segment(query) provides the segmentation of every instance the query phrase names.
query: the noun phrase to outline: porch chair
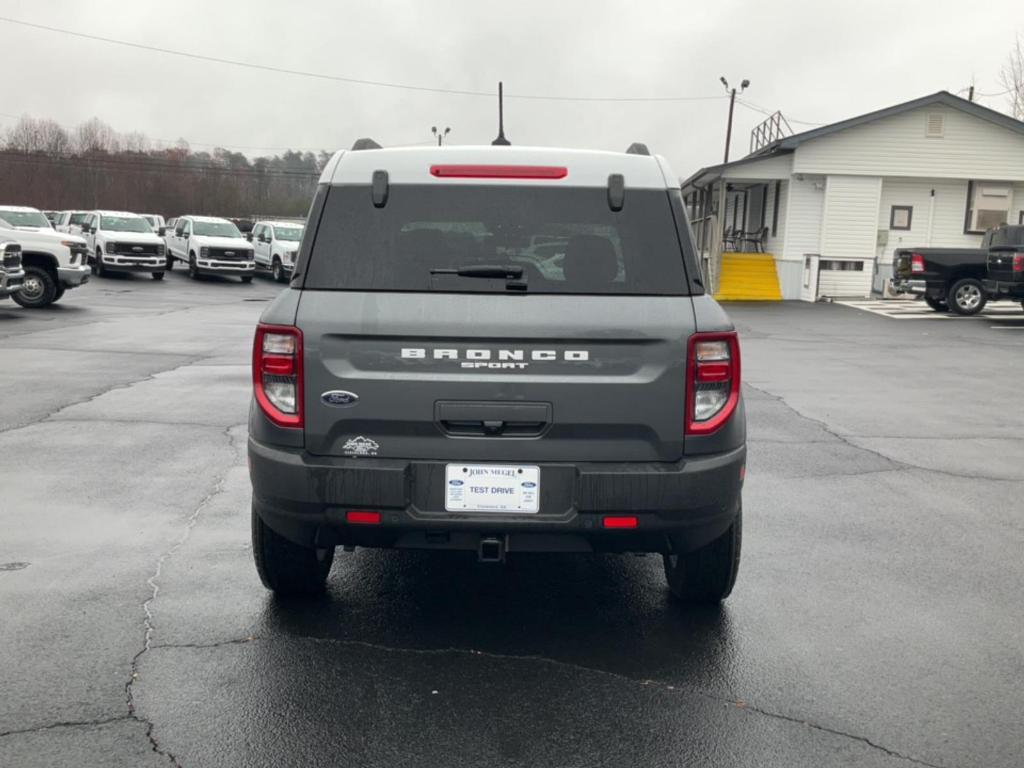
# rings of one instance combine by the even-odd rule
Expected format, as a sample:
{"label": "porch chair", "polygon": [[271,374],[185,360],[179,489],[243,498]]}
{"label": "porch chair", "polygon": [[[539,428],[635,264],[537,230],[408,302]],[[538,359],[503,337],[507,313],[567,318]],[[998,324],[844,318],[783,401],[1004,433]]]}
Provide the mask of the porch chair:
{"label": "porch chair", "polygon": [[764,243],[768,235],[768,227],[766,226],[751,232],[741,232],[738,237],[741,247],[746,244],[750,244],[753,248],[753,252],[764,252]]}

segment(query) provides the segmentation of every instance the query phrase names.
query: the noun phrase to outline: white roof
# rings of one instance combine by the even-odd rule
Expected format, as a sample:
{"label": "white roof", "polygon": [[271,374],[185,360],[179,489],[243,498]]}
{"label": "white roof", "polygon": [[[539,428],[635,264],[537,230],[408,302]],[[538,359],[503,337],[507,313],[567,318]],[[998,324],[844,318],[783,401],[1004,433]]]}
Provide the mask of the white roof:
{"label": "white roof", "polygon": [[[343,150],[335,153],[325,167],[319,183],[334,184],[369,184],[375,170],[387,170],[390,183],[425,184],[521,185],[526,184],[546,186],[607,186],[609,174],[623,174],[626,187],[664,189],[678,184],[666,161],[658,156],[588,150],[515,146],[483,146],[407,147],[359,150]],[[431,174],[431,165],[523,165],[564,167],[568,171],[562,179],[549,179],[436,177]]]}
{"label": "white roof", "polygon": [[305,226],[304,222],[300,220],[258,220],[254,222],[254,226],[258,225],[281,226],[286,227]]}
{"label": "white roof", "polygon": [[24,206],[0,205],[0,210],[16,212],[42,212],[36,208]]}
{"label": "white roof", "polygon": [[91,212],[104,216],[113,216],[125,218],[141,218],[140,215],[132,212],[104,210],[98,210]]}
{"label": "white roof", "polygon": [[178,217],[181,218],[188,219],[195,222],[216,223],[231,223],[227,219],[219,217],[189,215]]}

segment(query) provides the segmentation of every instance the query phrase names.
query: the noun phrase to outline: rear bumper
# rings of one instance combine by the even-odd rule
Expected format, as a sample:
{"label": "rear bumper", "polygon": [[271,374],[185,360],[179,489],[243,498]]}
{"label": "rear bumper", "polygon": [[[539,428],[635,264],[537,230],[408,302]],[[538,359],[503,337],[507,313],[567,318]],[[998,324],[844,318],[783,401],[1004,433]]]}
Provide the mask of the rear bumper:
{"label": "rear bumper", "polygon": [[1024,282],[1012,282],[987,279],[983,281],[986,292],[995,297],[1008,297],[1024,299]]}
{"label": "rear bumper", "polygon": [[[660,552],[696,549],[721,534],[731,525],[739,510],[746,447],[725,453],[691,458],[675,463],[541,463],[541,501],[539,514],[453,513],[444,511],[444,462],[310,456],[305,451],[262,444],[250,438],[248,451],[255,509],[265,523],[282,535],[308,546],[352,545],[391,548],[477,549],[481,537],[504,537],[507,551],[633,551]],[[347,510],[371,510],[383,513],[380,526],[352,525],[344,522]],[[601,527],[604,515],[636,515],[639,527],[627,530],[606,530]]]}
{"label": "rear bumper", "polygon": [[891,292],[897,294],[905,294],[924,295],[926,291],[926,282],[923,280],[916,280],[897,278],[893,277],[889,281]]}

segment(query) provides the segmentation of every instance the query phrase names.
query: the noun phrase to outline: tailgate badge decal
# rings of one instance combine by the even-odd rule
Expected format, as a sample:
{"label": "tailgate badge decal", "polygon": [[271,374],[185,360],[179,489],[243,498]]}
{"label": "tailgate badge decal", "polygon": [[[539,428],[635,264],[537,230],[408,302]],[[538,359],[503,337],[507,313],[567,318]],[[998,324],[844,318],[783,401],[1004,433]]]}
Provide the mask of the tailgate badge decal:
{"label": "tailgate badge decal", "polygon": [[342,449],[346,455],[357,456],[376,456],[379,449],[379,444],[373,440],[362,436],[358,436],[350,439],[345,443]]}
{"label": "tailgate badge decal", "polygon": [[353,392],[338,390],[324,392],[321,396],[321,401],[326,405],[336,407],[350,407],[356,405],[359,400],[359,396]]}

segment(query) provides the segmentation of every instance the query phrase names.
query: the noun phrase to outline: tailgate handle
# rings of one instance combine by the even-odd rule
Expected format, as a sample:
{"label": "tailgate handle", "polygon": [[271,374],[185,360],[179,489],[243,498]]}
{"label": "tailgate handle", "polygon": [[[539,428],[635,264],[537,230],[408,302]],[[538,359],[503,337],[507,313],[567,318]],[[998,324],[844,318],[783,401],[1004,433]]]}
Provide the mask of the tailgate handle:
{"label": "tailgate handle", "polygon": [[455,436],[520,437],[533,437],[541,435],[552,422],[552,408],[550,403],[467,402],[438,401],[435,405],[435,420],[443,432]]}

